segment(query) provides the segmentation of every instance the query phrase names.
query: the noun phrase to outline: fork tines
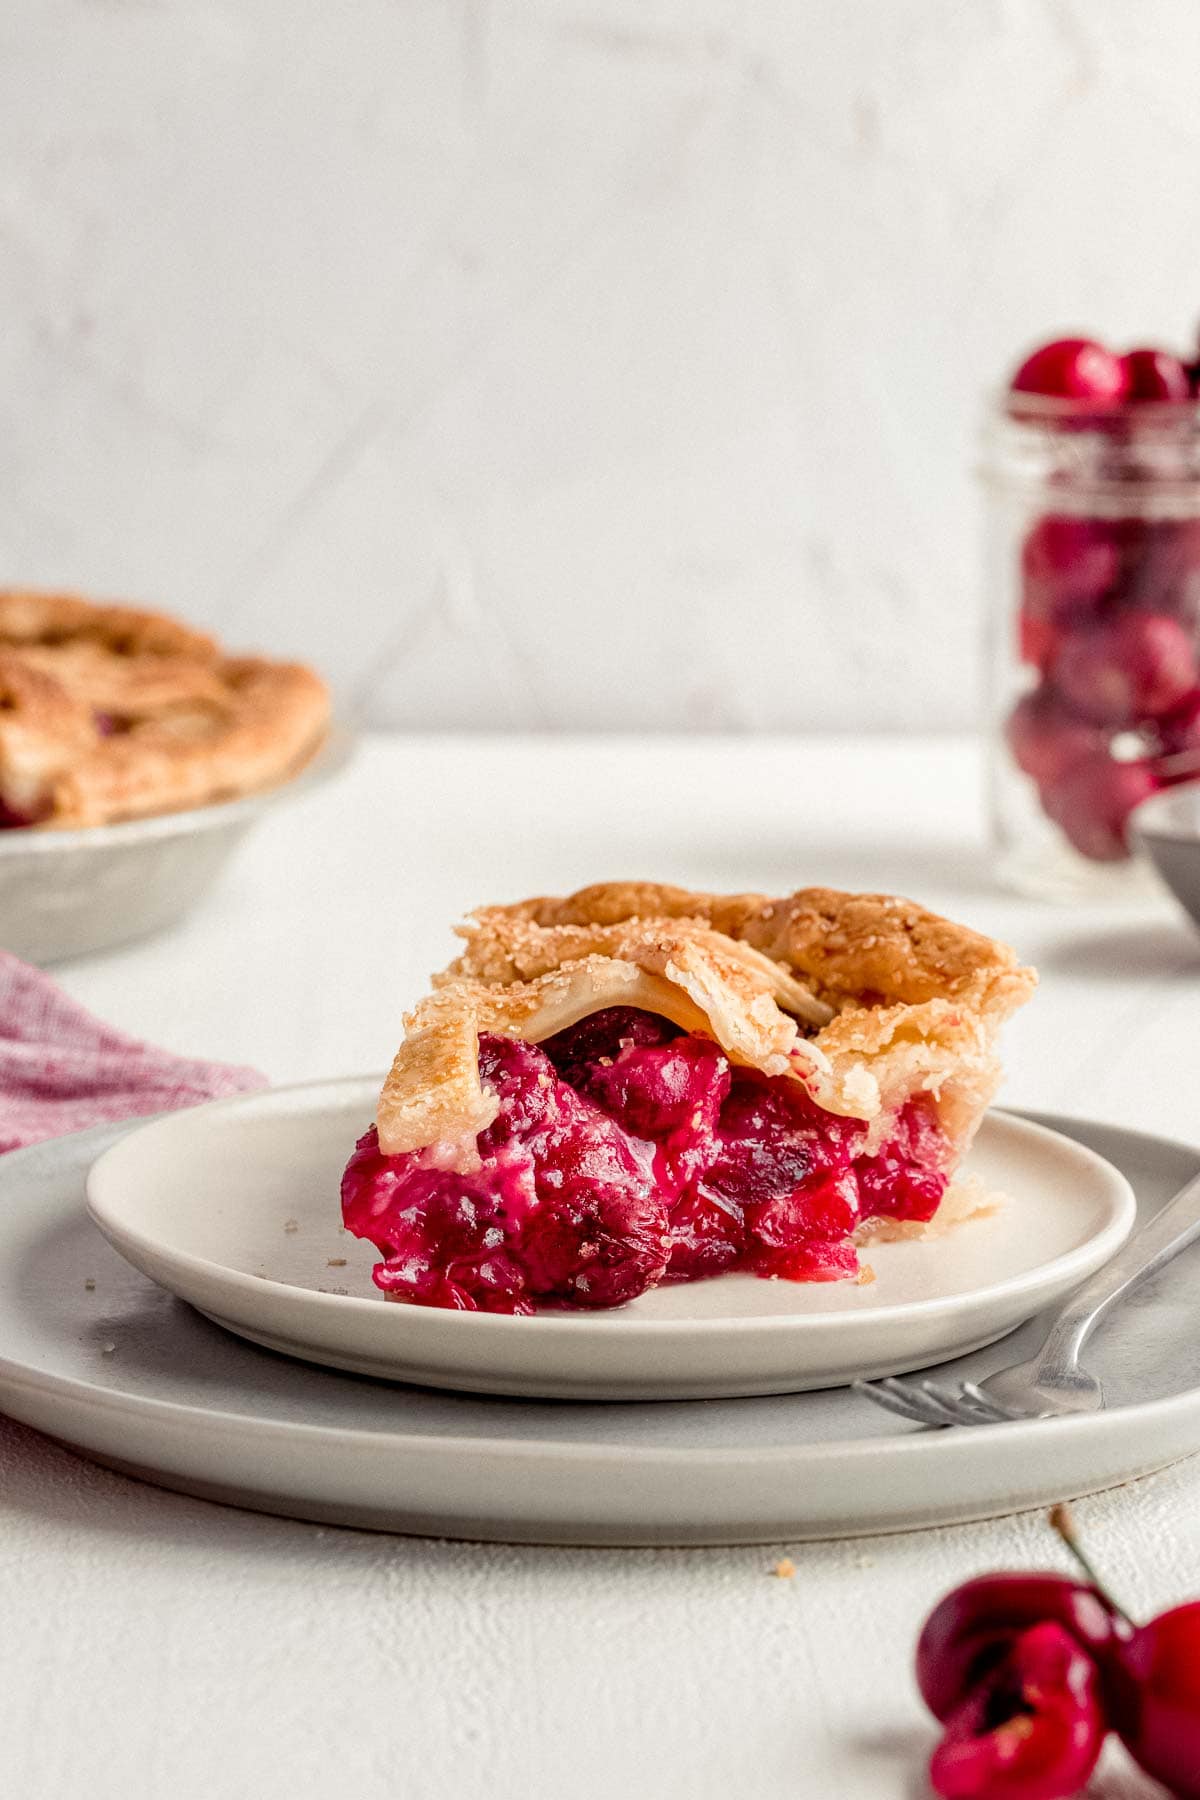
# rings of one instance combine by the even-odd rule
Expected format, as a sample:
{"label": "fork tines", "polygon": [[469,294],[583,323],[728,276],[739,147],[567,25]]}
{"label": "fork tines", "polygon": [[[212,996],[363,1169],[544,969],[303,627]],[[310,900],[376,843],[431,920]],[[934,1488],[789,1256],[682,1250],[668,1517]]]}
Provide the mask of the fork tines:
{"label": "fork tines", "polygon": [[1001,1404],[987,1395],[975,1383],[964,1383],[953,1389],[927,1380],[914,1381],[887,1378],[876,1381],[855,1381],[852,1388],[883,1408],[905,1419],[928,1426],[985,1425],[1028,1419],[1038,1415]]}

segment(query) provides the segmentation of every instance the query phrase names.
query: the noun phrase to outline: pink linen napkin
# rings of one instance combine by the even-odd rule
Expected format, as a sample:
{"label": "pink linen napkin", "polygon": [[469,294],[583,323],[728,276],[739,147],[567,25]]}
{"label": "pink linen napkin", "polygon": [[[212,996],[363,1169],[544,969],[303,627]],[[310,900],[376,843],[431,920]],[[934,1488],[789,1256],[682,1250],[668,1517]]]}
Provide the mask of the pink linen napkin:
{"label": "pink linen napkin", "polygon": [[177,1109],[267,1085],[266,1078],[254,1069],[185,1059],[132,1038],[94,1018],[42,972],[9,953],[0,951],[0,1153],[108,1121]]}

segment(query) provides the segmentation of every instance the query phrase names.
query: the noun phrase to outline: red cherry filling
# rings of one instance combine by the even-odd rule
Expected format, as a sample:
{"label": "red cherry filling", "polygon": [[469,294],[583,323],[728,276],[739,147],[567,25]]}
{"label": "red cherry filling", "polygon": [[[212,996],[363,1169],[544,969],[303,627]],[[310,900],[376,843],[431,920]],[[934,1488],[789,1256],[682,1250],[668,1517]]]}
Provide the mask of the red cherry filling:
{"label": "red cherry filling", "polygon": [[421,1164],[417,1158],[388,1157],[381,1154],[374,1125],[360,1139],[342,1178],[343,1218],[349,1230],[374,1242],[385,1260],[373,1272],[380,1290],[420,1304],[463,1310],[530,1312],[524,1272],[508,1248],[533,1202],[526,1165],[497,1160],[487,1169],[465,1173]]}
{"label": "red cherry filling", "polygon": [[678,1028],[665,1019],[632,1007],[611,1007],[586,1017],[549,1040],[544,1047],[562,1078],[575,1087],[584,1088],[594,1067],[614,1060],[626,1049],[658,1046],[681,1036]]}
{"label": "red cherry filling", "polygon": [[943,1197],[947,1183],[943,1169],[946,1142],[930,1098],[921,1095],[906,1105],[898,1115],[890,1141],[874,1156],[861,1158],[855,1165],[863,1216],[925,1222],[933,1217]]}
{"label": "red cherry filling", "polygon": [[[654,1170],[659,1188],[671,1201],[678,1197],[701,1166],[709,1159],[720,1113],[730,1087],[730,1066],[717,1045],[710,1040],[678,1035],[671,1041],[657,1044],[640,1043],[630,1036],[614,1058],[606,1055],[580,1068],[573,1047],[569,1054],[577,1073],[575,1084],[629,1132],[658,1146]],[[552,1039],[547,1048],[558,1067],[560,1053]]]}
{"label": "red cherry filling", "polygon": [[486,1035],[480,1038],[480,1074],[499,1102],[499,1113],[465,1157],[439,1149],[384,1157],[373,1128],[360,1142],[342,1180],[343,1213],[348,1228],[376,1244],[384,1259],[374,1276],[382,1290],[421,1304],[509,1312],[530,1312],[534,1303],[597,1307],[616,1306],[664,1280],[690,1280],[732,1269],[804,1280],[844,1278],[858,1268],[852,1234],[864,1215],[927,1220],[947,1187],[948,1144],[929,1102],[911,1102],[897,1118],[893,1138],[871,1157],[863,1157],[864,1125],[822,1111],[795,1081],[732,1067],[714,1041],[680,1033],[666,1021],[627,1009],[608,1009],[538,1046]]}
{"label": "red cherry filling", "polygon": [[[796,1082],[773,1080],[751,1069],[732,1070],[729,1094],[720,1116],[709,1153],[684,1199],[684,1218],[703,1207],[714,1225],[726,1220],[725,1231],[739,1251],[735,1263],[758,1273],[800,1279],[837,1279],[854,1272],[858,1263],[849,1237],[860,1219],[857,1186],[850,1163],[863,1131],[862,1122],[834,1117],[816,1106]],[[684,1245],[672,1258],[668,1279],[692,1279],[690,1246]]]}
{"label": "red cherry filling", "polygon": [[447,1168],[434,1152],[383,1157],[373,1128],[361,1141],[342,1179],[343,1217],[350,1230],[375,1242],[385,1259],[374,1275],[381,1289],[424,1304],[496,1311],[530,1311],[534,1299],[588,1306],[617,1306],[658,1282],[670,1252],[666,1205],[653,1180],[651,1148],[624,1130],[558,1076],[544,1051],[519,1041],[484,1035],[480,1042],[480,1073],[501,1102],[498,1118],[476,1139],[477,1169]]}

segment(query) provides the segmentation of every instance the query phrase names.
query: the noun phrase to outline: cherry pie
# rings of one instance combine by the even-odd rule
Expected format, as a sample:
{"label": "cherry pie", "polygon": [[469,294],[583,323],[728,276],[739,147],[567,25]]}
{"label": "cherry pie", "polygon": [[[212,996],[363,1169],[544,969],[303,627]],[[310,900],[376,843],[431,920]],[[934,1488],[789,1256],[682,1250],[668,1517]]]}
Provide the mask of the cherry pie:
{"label": "cherry pie", "polygon": [[318,746],[328,725],[328,695],[318,676],[303,666],[252,658],[226,658],[213,640],[161,614],[90,603],[68,595],[0,590],[0,827],[78,827],[195,807],[267,787],[295,772]]}
{"label": "cherry pie", "polygon": [[387,1298],[466,1310],[527,1314],[536,1306],[613,1307],[657,1285],[735,1271],[800,1280],[837,1280],[859,1276],[858,1246],[874,1237],[923,1231],[935,1216],[1000,1077],[994,1042],[1001,1022],[1030,996],[1037,977],[1006,947],[896,897],[807,889],[785,899],[709,895],[649,884],[616,883],[475,913],[460,930],[467,946],[406,1021],[406,1036],[382,1089],[375,1122],[358,1143],[342,1181],[345,1225],[381,1251],[374,1279]]}

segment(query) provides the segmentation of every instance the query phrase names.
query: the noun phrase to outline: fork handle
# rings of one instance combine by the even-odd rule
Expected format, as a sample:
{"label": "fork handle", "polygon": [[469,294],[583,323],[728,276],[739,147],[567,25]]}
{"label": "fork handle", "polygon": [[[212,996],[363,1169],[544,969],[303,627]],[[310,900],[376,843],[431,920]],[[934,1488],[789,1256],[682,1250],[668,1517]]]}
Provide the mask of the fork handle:
{"label": "fork handle", "polygon": [[1199,1174],[1127,1240],[1122,1249],[1073,1295],[1058,1316],[1037,1359],[1037,1378],[1058,1371],[1069,1373],[1092,1332],[1115,1303],[1135,1289],[1200,1236],[1200,1178]]}

